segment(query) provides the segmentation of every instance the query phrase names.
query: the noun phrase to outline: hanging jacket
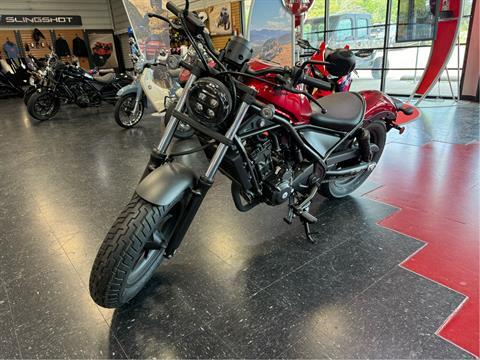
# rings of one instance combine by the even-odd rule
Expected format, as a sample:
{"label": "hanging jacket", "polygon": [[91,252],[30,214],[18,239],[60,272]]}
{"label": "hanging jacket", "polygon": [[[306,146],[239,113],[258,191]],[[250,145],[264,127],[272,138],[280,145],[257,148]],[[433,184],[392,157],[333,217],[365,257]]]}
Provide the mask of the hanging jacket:
{"label": "hanging jacket", "polygon": [[88,57],[88,52],[87,47],[84,40],[79,37],[77,37],[73,39],[73,54],[78,57]]}
{"label": "hanging jacket", "polygon": [[15,59],[19,57],[19,50],[16,44],[10,41],[7,41],[3,46],[3,50],[4,50],[7,56],[7,58],[11,58]]}
{"label": "hanging jacket", "polygon": [[37,28],[35,28],[32,33],[32,40],[37,44],[39,43],[41,39],[45,40],[45,37],[41,31]]}
{"label": "hanging jacket", "polygon": [[60,37],[55,42],[55,46],[54,44],[55,49],[55,53],[60,57],[67,56],[71,55],[70,49],[66,40]]}

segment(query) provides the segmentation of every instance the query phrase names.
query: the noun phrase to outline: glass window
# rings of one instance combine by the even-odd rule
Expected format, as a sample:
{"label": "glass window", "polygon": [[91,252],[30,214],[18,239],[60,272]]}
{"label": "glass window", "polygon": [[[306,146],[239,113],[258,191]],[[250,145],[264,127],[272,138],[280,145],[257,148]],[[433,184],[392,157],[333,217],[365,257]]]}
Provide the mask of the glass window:
{"label": "glass window", "polygon": [[353,38],[353,26],[352,19],[350,18],[344,18],[339,21],[338,24],[337,28],[335,29],[335,33],[334,38],[338,41],[352,40]]}
{"label": "glass window", "polygon": [[365,18],[358,18],[357,23],[357,37],[359,40],[362,39],[367,39],[368,37],[368,20]]}
{"label": "glass window", "polygon": [[[423,73],[429,58],[432,40],[412,41],[417,38],[428,38],[431,34],[431,24],[432,16],[430,6],[435,1],[425,0],[391,0],[390,24],[386,24],[387,5],[390,1],[382,0],[328,0],[328,9],[325,9],[325,0],[316,0],[312,8],[308,13],[304,28],[304,36],[316,47],[324,38],[330,48],[337,48],[349,45],[356,56],[357,76],[353,76],[352,90],[367,89],[380,89],[381,76],[385,76],[384,91],[391,94],[410,95],[415,88]],[[448,74],[452,83],[453,93],[457,93],[459,79],[461,78],[464,54],[473,0],[463,0],[464,10],[460,25],[459,40],[460,44],[455,47],[448,65]],[[431,96],[450,96],[451,92],[446,72],[440,77],[440,83],[434,87]],[[328,28],[324,30],[326,16]],[[387,56],[384,63],[383,56],[386,50]],[[402,42],[397,42],[397,38],[401,38]],[[385,40],[388,46],[384,50]],[[386,32],[390,36],[385,39]]]}
{"label": "glass window", "polygon": [[313,47],[318,47],[324,40],[324,24],[325,20],[324,16],[325,12],[325,4],[324,0],[316,0],[306,16],[306,20],[304,24],[304,29],[303,38],[309,41]]}
{"label": "glass window", "polygon": [[396,42],[403,42],[433,39],[434,34],[435,18],[435,2],[417,2],[409,0],[399,0],[397,24],[397,31]]}

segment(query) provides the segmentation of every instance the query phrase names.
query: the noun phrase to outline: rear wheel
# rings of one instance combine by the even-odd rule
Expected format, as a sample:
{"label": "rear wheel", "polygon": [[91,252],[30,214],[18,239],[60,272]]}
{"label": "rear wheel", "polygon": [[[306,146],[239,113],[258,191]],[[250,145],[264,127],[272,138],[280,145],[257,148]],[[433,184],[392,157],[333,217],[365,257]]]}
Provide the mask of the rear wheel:
{"label": "rear wheel", "polygon": [[33,93],[29,100],[27,105],[27,109],[30,115],[34,118],[40,121],[48,120],[52,118],[56,115],[60,108],[60,100],[52,92],[48,91],[42,91]]}
{"label": "rear wheel", "polygon": [[[324,196],[330,198],[341,198],[349,195],[360,187],[370,175],[372,171],[367,169],[354,177],[323,183],[320,188],[320,193]],[[386,141],[386,127],[383,121],[374,121],[367,124],[364,128],[370,132],[370,144],[374,144],[377,145],[378,149],[373,155],[372,162],[378,163],[381,157]]]}
{"label": "rear wheel", "polygon": [[142,118],[144,113],[144,104],[142,100],[138,104],[137,110],[134,114],[134,110],[136,101],[136,94],[132,93],[123,96],[118,99],[115,105],[114,115],[116,123],[120,126],[124,128],[131,128],[138,124]]}
{"label": "rear wheel", "polygon": [[[99,250],[91,271],[89,287],[91,296],[96,303],[107,308],[117,308],[131,300],[146,284],[162,261],[165,249],[172,237],[180,219],[183,208],[183,193],[167,206],[156,206],[135,195],[119,216],[108,233]],[[161,249],[149,250],[149,244],[160,245]]]}

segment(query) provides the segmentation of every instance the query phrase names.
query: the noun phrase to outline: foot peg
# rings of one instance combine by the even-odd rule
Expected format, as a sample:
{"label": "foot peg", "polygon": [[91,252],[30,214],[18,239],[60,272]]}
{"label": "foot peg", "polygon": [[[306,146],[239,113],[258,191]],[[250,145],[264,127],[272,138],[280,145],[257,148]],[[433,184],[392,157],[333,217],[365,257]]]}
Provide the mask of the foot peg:
{"label": "foot peg", "polygon": [[404,133],[405,129],[405,127],[400,126],[396,124],[392,124],[392,127],[399,131],[399,133],[400,135]]}
{"label": "foot peg", "polygon": [[300,213],[302,220],[309,224],[317,223],[318,219],[307,211],[304,211]]}
{"label": "foot peg", "polygon": [[311,214],[306,210],[301,210],[297,208],[293,207],[291,207],[288,212],[287,216],[285,218],[284,216],[284,221],[289,225],[293,223],[293,220],[295,216],[299,216],[301,218],[302,222],[306,222],[310,224],[316,223],[318,220],[316,217]]}

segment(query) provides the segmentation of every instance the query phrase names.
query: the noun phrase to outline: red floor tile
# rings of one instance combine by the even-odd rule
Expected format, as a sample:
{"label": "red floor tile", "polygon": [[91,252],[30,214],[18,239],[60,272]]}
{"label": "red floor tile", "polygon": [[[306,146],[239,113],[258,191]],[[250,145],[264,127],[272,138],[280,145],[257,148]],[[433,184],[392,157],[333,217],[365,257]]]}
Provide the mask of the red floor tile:
{"label": "red floor tile", "polygon": [[478,190],[479,164],[479,144],[462,145],[433,142],[421,147],[392,143],[387,146],[382,160],[371,180],[384,185],[366,196],[400,208],[398,212],[380,222],[380,225],[426,242],[426,246],[402,263],[403,267],[439,283],[469,297],[456,312],[445,323],[439,330],[438,335],[475,355],[480,357],[479,310],[479,199]]}

